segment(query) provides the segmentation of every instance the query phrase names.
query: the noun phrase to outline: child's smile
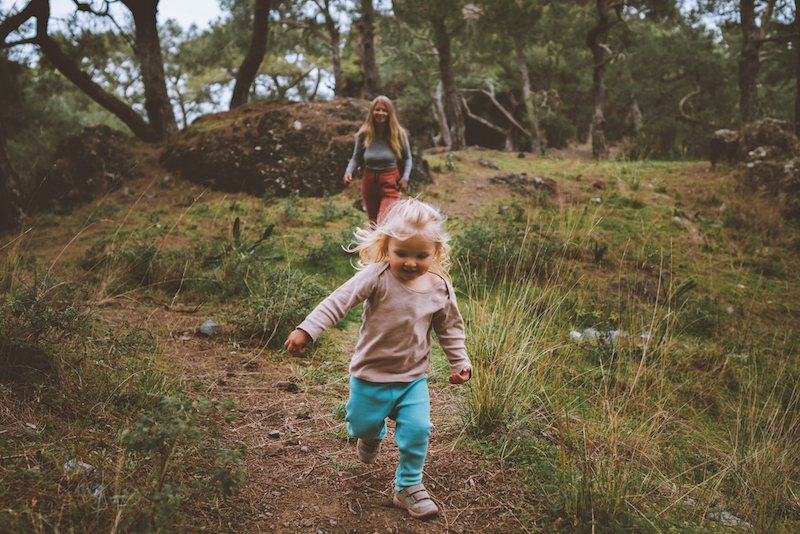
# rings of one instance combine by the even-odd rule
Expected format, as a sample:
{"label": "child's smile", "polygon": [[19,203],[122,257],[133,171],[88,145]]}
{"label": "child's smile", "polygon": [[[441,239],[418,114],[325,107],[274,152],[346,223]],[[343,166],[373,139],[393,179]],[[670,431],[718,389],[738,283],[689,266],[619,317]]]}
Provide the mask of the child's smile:
{"label": "child's smile", "polygon": [[414,236],[404,240],[389,238],[388,250],[390,269],[393,275],[399,279],[404,285],[417,289],[422,276],[427,273],[436,256],[436,245],[420,236]]}

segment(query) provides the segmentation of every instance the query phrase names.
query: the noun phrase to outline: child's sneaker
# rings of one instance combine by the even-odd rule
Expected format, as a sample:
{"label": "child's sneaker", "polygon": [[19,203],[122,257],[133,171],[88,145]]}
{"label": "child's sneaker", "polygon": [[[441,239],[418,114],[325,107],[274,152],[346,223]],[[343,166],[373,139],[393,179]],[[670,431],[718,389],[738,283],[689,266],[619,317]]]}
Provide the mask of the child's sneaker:
{"label": "child's sneaker", "polygon": [[415,518],[424,518],[438,514],[438,509],[422,483],[405,488],[399,492],[394,492],[393,502],[395,506],[405,509]]}
{"label": "child's sneaker", "polygon": [[367,464],[373,463],[379,454],[381,446],[381,439],[363,439],[359,438],[357,442],[357,455],[361,461]]}

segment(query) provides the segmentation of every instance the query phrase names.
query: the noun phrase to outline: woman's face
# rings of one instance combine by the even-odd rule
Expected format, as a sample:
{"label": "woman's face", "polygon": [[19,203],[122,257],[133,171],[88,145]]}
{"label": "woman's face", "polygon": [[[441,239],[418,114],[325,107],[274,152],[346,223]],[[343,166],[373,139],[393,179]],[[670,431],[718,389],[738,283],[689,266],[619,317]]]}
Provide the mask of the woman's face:
{"label": "woman's face", "polygon": [[372,114],[374,122],[382,125],[387,123],[388,117],[388,111],[386,105],[382,102],[378,102],[375,106]]}

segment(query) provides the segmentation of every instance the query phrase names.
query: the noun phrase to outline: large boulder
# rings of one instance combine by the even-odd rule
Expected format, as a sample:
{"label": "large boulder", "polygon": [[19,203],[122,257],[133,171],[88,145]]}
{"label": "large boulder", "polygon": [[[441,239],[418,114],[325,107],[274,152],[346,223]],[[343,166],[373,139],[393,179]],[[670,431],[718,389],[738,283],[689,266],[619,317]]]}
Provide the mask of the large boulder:
{"label": "large boulder", "polygon": [[719,129],[712,136],[709,143],[711,164],[715,165],[720,162],[732,163],[736,161],[738,157],[740,144],[739,132],[727,129]]}
{"label": "large boulder", "polygon": [[79,133],[64,138],[57,146],[53,165],[43,178],[33,197],[32,204],[35,209],[69,209],[114,189],[119,186],[123,179],[128,177],[138,162],[130,150],[129,146],[131,139],[123,133],[105,125],[84,127]]}
{"label": "large boulder", "polygon": [[715,165],[720,162],[734,163],[743,162],[761,162],[800,155],[800,147],[792,122],[768,118],[744,125],[741,130],[735,131],[726,129],[718,130],[713,134],[709,142],[711,164]]}
{"label": "large boulder", "polygon": [[767,118],[744,125],[741,131],[742,144],[741,149],[747,159],[754,159],[793,153],[798,150],[798,140],[794,132],[794,126],[792,122]]}
{"label": "large boulder", "polygon": [[800,220],[800,157],[795,157],[784,166],[780,179],[780,197],[782,201],[783,210],[783,214],[787,219]]}
{"label": "large boulder", "polygon": [[[354,147],[355,134],[368,112],[369,102],[356,99],[340,99],[329,102],[292,103],[263,101],[251,103],[228,112],[204,116],[172,138],[163,149],[160,159],[168,169],[180,172],[186,179],[224,191],[242,191],[258,196],[268,194],[285,197],[293,192],[302,196],[320,196],[337,193],[345,187],[342,177]],[[431,179],[424,159],[414,157],[411,183],[429,183]]]}
{"label": "large boulder", "polygon": [[743,186],[767,194],[776,199],[785,218],[800,220],[800,145],[791,122],[767,118],[745,125],[740,131],[722,130],[715,132],[710,141],[712,166],[721,161],[739,164],[742,171],[738,179]]}

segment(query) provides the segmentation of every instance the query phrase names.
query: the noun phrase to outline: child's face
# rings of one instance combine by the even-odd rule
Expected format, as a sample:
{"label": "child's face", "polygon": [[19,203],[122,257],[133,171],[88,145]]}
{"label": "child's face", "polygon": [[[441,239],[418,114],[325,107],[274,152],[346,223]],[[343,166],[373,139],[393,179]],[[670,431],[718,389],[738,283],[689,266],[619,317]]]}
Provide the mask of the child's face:
{"label": "child's face", "polygon": [[390,238],[388,244],[388,259],[391,271],[401,282],[408,283],[413,281],[427,273],[436,256],[436,244],[420,236],[414,236],[405,240]]}

